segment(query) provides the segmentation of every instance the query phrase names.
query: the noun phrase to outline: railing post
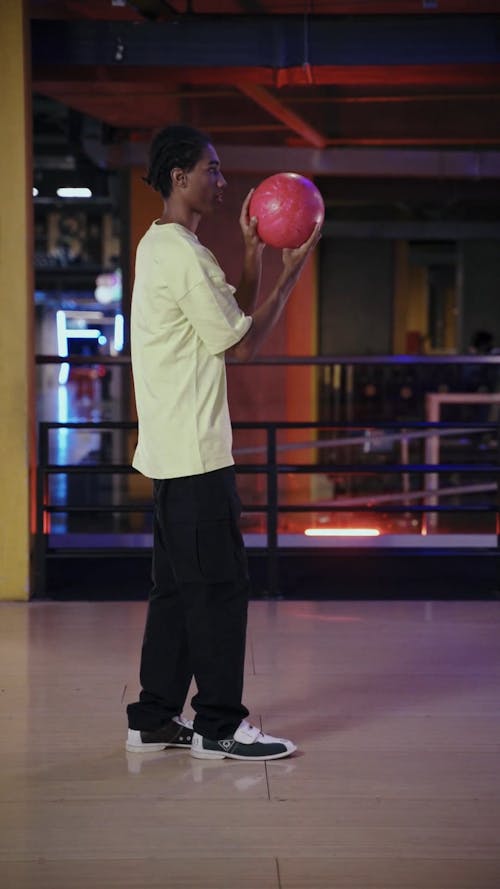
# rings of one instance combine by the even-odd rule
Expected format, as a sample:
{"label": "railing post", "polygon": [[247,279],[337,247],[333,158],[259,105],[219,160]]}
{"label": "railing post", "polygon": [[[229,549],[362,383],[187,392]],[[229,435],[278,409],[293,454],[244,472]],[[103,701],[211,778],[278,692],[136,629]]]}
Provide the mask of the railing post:
{"label": "railing post", "polygon": [[342,365],[337,363],[332,365],[332,378],[333,400],[333,420],[338,423],[341,422],[342,398]]}
{"label": "railing post", "polygon": [[278,594],[278,483],[277,460],[276,428],[275,424],[269,424],[267,428],[267,537],[267,576],[268,594],[271,598]]}
{"label": "railing post", "polygon": [[46,591],[46,549],[47,551],[45,506],[46,504],[48,491],[46,473],[46,467],[48,463],[49,449],[49,424],[40,422],[39,427],[38,461],[37,476],[36,528],[34,558],[35,556],[34,573],[34,597],[43,596]]}
{"label": "railing post", "polygon": [[[401,440],[400,444],[401,456],[401,461],[402,465],[409,465],[409,441],[404,428],[401,428]],[[402,473],[402,491],[406,496],[410,491],[410,477],[409,473]],[[403,503],[408,506],[409,500],[404,497]]]}
{"label": "railing post", "polygon": [[[425,462],[430,465],[438,465],[440,457],[440,442],[439,429],[435,425],[433,434],[428,434],[425,440]],[[426,492],[425,505],[431,507],[438,505],[438,497],[436,493],[439,486],[439,477],[437,473],[427,472],[424,478],[424,485]],[[438,424],[440,420],[440,393],[428,393],[425,398],[426,423]],[[424,512],[422,522],[422,532],[428,534],[436,531],[438,523],[438,514],[434,512]]]}
{"label": "railing post", "polygon": [[[497,474],[497,498],[496,502],[497,506],[496,515],[496,542],[497,546],[496,557],[496,571],[497,593],[500,593],[500,470]],[[500,419],[498,419],[496,434],[497,438],[497,464],[500,468]]]}

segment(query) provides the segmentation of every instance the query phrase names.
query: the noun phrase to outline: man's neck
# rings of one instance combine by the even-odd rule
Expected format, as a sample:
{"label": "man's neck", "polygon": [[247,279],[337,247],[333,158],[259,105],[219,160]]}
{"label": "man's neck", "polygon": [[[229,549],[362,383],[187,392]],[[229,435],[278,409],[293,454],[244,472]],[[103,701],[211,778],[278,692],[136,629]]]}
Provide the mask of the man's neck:
{"label": "man's neck", "polygon": [[179,224],[195,234],[201,218],[200,214],[184,206],[178,204],[173,199],[164,202],[163,214],[158,221],[159,224]]}

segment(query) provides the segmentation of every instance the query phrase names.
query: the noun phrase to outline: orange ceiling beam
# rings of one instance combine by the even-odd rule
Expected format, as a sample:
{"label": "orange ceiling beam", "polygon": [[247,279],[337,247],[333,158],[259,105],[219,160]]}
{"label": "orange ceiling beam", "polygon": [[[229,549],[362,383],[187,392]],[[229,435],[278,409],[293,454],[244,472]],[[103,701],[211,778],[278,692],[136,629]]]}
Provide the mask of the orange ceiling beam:
{"label": "orange ceiling beam", "polygon": [[236,84],[237,88],[245,95],[299,136],[307,144],[320,149],[324,148],[328,142],[326,136],[309,124],[301,117],[272,95],[263,87],[257,84],[241,82]]}
{"label": "orange ceiling beam", "polygon": [[45,87],[71,89],[71,84],[87,84],[89,92],[93,91],[96,83],[162,83],[171,88],[179,84],[206,85],[244,86],[256,84],[265,87],[336,85],[343,86],[436,86],[491,87],[500,85],[500,64],[466,64],[330,66],[300,66],[277,69],[265,67],[199,67],[75,65],[34,65],[33,70],[33,88],[43,93]]}

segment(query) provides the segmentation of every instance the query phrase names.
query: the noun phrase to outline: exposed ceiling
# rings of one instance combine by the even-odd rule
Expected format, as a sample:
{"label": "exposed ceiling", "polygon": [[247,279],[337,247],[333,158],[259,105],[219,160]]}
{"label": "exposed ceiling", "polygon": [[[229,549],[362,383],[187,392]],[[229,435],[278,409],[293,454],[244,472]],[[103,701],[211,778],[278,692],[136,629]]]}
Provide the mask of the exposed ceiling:
{"label": "exposed ceiling", "polygon": [[[32,72],[38,125],[34,150],[41,155],[44,143],[61,143],[61,158],[74,121],[71,110],[86,122],[75,138],[102,168],[143,162],[145,149],[154,131],[172,121],[184,121],[209,132],[234,169],[268,170],[289,167],[324,176],[434,179],[440,189],[444,180],[468,180],[471,194],[500,197],[500,0],[240,0],[67,0],[31,0]],[[71,111],[58,118],[57,107]]]}

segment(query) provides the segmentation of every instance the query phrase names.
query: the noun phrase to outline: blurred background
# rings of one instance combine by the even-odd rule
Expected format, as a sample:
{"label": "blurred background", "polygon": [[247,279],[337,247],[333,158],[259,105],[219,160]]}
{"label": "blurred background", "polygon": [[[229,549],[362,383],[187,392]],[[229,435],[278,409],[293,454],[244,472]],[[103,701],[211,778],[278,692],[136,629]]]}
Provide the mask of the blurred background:
{"label": "blurred background", "polygon": [[[39,592],[68,590],[70,554],[88,563],[98,554],[103,580],[95,584],[96,596],[109,594],[111,564],[115,586],[123,591],[130,576],[137,596],[146,593],[151,524],[149,482],[128,469],[137,437],[129,355],[129,319],[135,248],[144,230],[161,212],[161,200],[142,182],[151,135],[170,122],[183,121],[210,133],[229,184],[221,213],[200,225],[199,238],[215,253],[229,280],[236,285],[243,251],[237,218],[244,195],[265,176],[287,169],[311,177],[321,191],[327,208],[323,237],[282,322],[255,363],[227,368],[245,538],[260,592],[344,594],[358,570],[360,595],[397,575],[397,595],[407,594],[396,565],[422,580],[422,565],[441,584],[436,565],[455,565],[451,587],[464,557],[488,590],[496,589],[500,386],[500,12],[494,0],[366,0],[362,2],[318,2],[163,0],[66,2],[30,0],[37,422],[45,424],[39,431],[38,544]],[[265,250],[264,292],[273,282],[281,263],[279,251]],[[133,576],[132,554],[141,562]]]}

